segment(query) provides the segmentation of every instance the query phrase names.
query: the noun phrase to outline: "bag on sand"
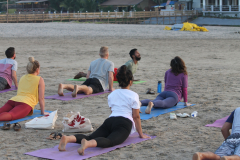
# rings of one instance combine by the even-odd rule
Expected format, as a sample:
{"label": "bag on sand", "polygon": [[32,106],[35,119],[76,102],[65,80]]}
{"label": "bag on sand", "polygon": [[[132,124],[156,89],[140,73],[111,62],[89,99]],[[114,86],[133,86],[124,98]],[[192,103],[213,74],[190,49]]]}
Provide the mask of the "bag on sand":
{"label": "bag on sand", "polygon": [[88,132],[93,131],[93,130],[90,120],[80,115],[80,112],[76,112],[76,113],[71,112],[69,113],[64,117],[62,122],[64,127],[63,130],[63,132]]}
{"label": "bag on sand", "polygon": [[46,115],[42,117],[39,118],[37,117],[26,123],[25,124],[25,128],[43,129],[54,129],[55,125],[55,123],[58,117],[57,112],[57,110],[53,112],[48,115]]}

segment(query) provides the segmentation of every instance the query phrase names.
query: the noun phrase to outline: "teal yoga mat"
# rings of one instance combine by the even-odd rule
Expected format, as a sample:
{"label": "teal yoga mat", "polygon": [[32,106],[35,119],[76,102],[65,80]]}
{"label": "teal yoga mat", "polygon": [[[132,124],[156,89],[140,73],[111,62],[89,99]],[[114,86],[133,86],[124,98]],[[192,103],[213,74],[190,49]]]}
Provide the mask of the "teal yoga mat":
{"label": "teal yoga mat", "polygon": [[[13,124],[19,122],[28,120],[32,119],[36,117],[40,117],[44,115],[41,115],[41,111],[39,110],[34,110],[33,115],[24,117],[24,118],[11,121],[8,123]],[[4,124],[4,122],[2,121],[0,121],[0,126],[3,126]],[[45,112],[51,113],[53,111],[49,111],[45,110]]]}
{"label": "teal yoga mat", "polygon": [[[79,79],[68,79],[68,81],[86,81],[86,79],[87,78],[83,77]],[[147,81],[134,81],[133,84],[138,84],[146,82]],[[113,81],[113,83],[119,83],[117,81]]]}
{"label": "teal yoga mat", "polygon": [[[147,120],[153,117],[156,117],[160,115],[172,112],[177,110],[182,109],[188,106],[184,106],[184,103],[182,102],[180,102],[177,104],[178,105],[170,108],[164,109],[160,109],[152,108],[151,113],[152,114],[145,114],[145,109],[146,111],[147,106],[142,106],[140,109],[142,113],[140,113],[140,118],[143,120]],[[196,105],[194,104],[190,105],[192,106]]]}

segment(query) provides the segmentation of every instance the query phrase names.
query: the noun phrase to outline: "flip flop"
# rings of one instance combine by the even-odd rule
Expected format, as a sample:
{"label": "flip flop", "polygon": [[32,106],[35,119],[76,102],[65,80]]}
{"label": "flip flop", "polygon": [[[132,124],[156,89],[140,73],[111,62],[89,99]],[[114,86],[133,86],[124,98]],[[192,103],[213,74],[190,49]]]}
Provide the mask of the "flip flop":
{"label": "flip flop", "polygon": [[14,123],[13,129],[16,131],[20,131],[21,129],[21,125],[18,123]]}
{"label": "flip flop", "polygon": [[3,128],[2,126],[2,130],[10,130],[11,124],[9,122],[5,122]]}
{"label": "flip flop", "polygon": [[63,136],[63,134],[55,132],[52,132],[47,139],[53,140],[57,140],[62,138],[61,137]]}
{"label": "flip flop", "polygon": [[155,94],[155,92],[151,90],[153,89],[149,88],[148,87],[146,94]]}

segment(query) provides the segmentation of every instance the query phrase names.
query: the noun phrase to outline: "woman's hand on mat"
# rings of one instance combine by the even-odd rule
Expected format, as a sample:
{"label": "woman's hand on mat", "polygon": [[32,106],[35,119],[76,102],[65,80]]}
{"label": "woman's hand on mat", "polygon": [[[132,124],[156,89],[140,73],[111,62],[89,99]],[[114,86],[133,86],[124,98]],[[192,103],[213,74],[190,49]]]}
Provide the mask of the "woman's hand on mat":
{"label": "woman's hand on mat", "polygon": [[192,104],[185,102],[185,104],[183,105],[187,106],[191,106]]}
{"label": "woman's hand on mat", "polygon": [[140,138],[147,139],[148,138],[152,138],[148,136],[143,134],[143,135],[140,136]]}

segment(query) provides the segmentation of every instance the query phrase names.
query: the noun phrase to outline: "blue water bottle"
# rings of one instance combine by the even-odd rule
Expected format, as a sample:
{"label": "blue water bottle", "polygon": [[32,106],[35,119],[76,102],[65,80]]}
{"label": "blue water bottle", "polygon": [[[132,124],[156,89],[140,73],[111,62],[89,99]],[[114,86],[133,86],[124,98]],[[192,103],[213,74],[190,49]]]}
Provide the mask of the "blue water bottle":
{"label": "blue water bottle", "polygon": [[162,85],[161,81],[158,81],[158,87],[157,92],[160,93],[162,92]]}

